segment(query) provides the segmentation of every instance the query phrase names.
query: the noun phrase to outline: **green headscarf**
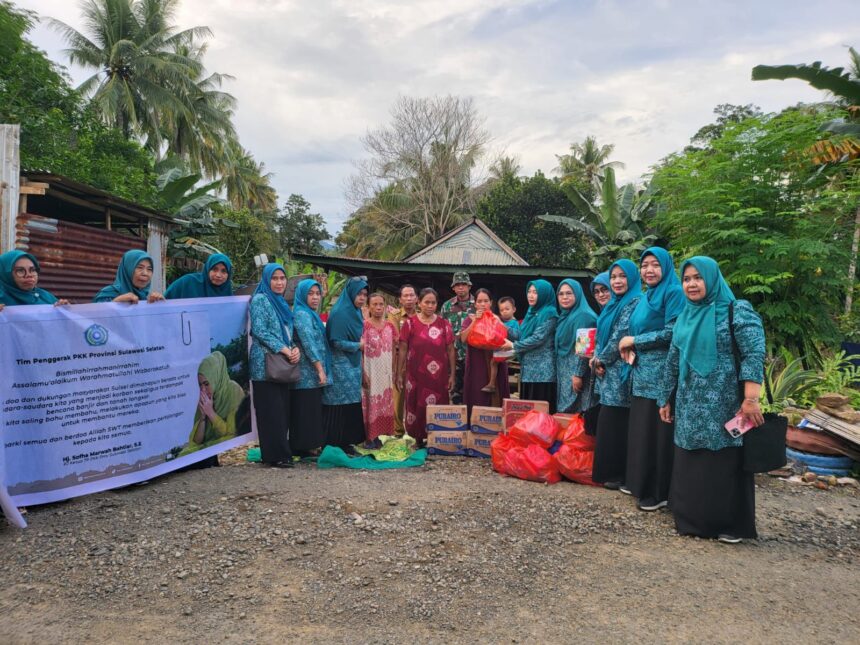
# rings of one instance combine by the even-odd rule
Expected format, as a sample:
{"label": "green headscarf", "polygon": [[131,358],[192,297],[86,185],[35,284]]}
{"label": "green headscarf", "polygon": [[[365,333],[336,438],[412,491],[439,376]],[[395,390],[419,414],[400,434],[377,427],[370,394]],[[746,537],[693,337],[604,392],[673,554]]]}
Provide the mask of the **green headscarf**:
{"label": "green headscarf", "polygon": [[[326,335],[330,344],[337,340],[357,342],[361,339],[364,327],[364,322],[361,309],[354,304],[355,299],[362,289],[367,289],[368,283],[361,277],[352,277],[348,281],[330,312],[326,326]],[[354,366],[360,365],[361,359],[361,352],[351,352],[346,355],[350,363]]]}
{"label": "green headscarf", "polygon": [[701,376],[708,376],[717,364],[717,326],[728,319],[729,306],[736,299],[721,273],[718,263],[710,257],[695,256],[682,263],[679,271],[682,277],[687,266],[691,265],[697,269],[704,281],[706,292],[705,297],[698,302],[686,301],[685,307],[676,320],[673,332],[672,344],[679,349],[680,379],[685,380],[689,367]]}
{"label": "green headscarf", "polygon": [[586,301],[582,287],[577,281],[568,278],[563,280],[559,285],[558,290],[565,284],[571,287],[575,298],[573,306],[568,309],[564,309],[559,306],[560,313],[555,335],[555,345],[557,354],[561,356],[568,356],[574,350],[577,329],[584,328],[593,328],[596,324],[597,316]]}
{"label": "green headscarf", "polygon": [[228,370],[225,356],[218,350],[205,357],[198,367],[198,374],[202,375],[209,383],[212,393],[213,406],[217,415],[226,421],[230,415],[235,413],[245,395],[240,385],[231,379]]}
{"label": "green headscarf", "polygon": [[[168,287],[164,294],[166,299],[174,299],[228,296],[232,296],[232,284],[231,280],[233,272],[231,260],[225,254],[215,253],[208,257],[203,268],[200,272],[187,274],[177,279]],[[210,281],[209,273],[217,264],[223,264],[228,272],[228,279],[224,284],[217,286]]]}
{"label": "green headscarf", "polygon": [[48,291],[37,286],[31,290],[21,290],[15,282],[13,271],[15,263],[23,257],[31,260],[37,271],[40,271],[40,266],[35,256],[20,250],[12,250],[0,255],[0,303],[9,306],[51,304],[57,302],[57,298]]}
{"label": "green headscarf", "polygon": [[143,260],[148,260],[155,266],[153,260],[144,250],[129,250],[124,254],[118,266],[114,283],[103,288],[94,297],[93,302],[110,302],[119,296],[130,292],[135,294],[140,300],[146,300],[149,294],[150,288],[149,284],[140,289],[135,287],[132,280],[135,269]]}
{"label": "green headscarf", "polygon": [[534,286],[537,292],[537,300],[535,305],[529,307],[523,321],[521,328],[520,342],[528,338],[540,325],[549,320],[558,316],[555,300],[555,291],[552,286],[547,280],[539,279],[528,282],[526,290],[527,294],[529,288]]}

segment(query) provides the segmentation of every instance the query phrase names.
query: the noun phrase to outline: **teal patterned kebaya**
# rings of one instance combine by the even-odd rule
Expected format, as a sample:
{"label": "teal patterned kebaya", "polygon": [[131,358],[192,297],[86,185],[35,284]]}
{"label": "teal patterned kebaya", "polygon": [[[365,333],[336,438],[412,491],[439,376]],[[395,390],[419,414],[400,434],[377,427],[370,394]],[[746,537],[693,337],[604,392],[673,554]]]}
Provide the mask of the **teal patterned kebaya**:
{"label": "teal patterned kebaya", "polygon": [[638,303],[638,297],[627,301],[616,313],[606,343],[598,339],[602,352],[596,355],[597,360],[604,365],[606,371],[602,378],[598,378],[597,387],[600,397],[600,404],[619,407],[630,407],[631,383],[629,376],[629,366],[622,360],[618,346],[622,337],[629,335],[629,322],[633,311]]}
{"label": "teal patterned kebaya", "polygon": [[556,365],[554,347],[555,330],[557,322],[557,317],[551,317],[533,329],[532,333],[526,338],[522,338],[513,344],[521,366],[521,382],[538,383],[556,382]]}
{"label": "teal patterned kebaya", "polygon": [[253,296],[250,303],[250,314],[252,342],[249,359],[250,379],[260,381],[265,381],[265,353],[279,353],[286,345],[282,331],[282,324],[275,311],[265,294],[260,293]]}
{"label": "teal patterned kebaya", "polygon": [[677,385],[674,409],[675,421],[675,445],[687,450],[704,449],[714,450],[742,446],[742,438],[733,439],[723,427],[739,410],[741,403],[738,381],[762,382],[765,352],[765,336],[760,317],[746,300],[737,300],[734,304],[734,324],[735,336],[741,358],[740,371],[736,370],[727,318],[722,318],[716,322],[716,351],[712,368],[703,376],[694,369],[687,369],[684,377],[680,377],[680,349],[673,344],[669,349],[663,383],[658,401],[661,406],[666,403]]}

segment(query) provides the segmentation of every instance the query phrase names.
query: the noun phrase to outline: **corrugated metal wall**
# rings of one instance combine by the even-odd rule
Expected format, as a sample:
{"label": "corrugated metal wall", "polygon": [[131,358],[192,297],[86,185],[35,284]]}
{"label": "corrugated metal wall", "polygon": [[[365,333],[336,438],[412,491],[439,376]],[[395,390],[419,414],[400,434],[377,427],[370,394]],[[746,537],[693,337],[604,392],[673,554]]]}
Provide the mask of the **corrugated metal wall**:
{"label": "corrugated metal wall", "polygon": [[41,267],[39,286],[45,288],[59,298],[65,298],[77,303],[89,303],[98,290],[114,281],[117,267],[123,253],[131,249],[145,250],[147,245],[144,239],[127,236],[116,232],[99,229],[33,214],[19,214],[17,221],[16,247],[36,255]]}

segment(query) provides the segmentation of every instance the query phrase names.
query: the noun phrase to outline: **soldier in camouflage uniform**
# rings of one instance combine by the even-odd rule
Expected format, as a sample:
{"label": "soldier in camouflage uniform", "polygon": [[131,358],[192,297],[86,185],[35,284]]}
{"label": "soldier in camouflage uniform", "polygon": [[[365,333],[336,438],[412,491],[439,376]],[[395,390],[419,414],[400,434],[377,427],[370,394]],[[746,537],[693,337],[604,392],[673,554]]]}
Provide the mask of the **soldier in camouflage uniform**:
{"label": "soldier in camouflage uniform", "polygon": [[467,272],[456,272],[453,276],[452,287],[456,295],[442,305],[441,316],[451,323],[456,341],[455,345],[457,356],[454,390],[451,394],[451,404],[462,404],[463,383],[465,364],[466,348],[459,337],[462,325],[471,313],[475,313],[475,307],[474,298],[471,293],[472,283]]}

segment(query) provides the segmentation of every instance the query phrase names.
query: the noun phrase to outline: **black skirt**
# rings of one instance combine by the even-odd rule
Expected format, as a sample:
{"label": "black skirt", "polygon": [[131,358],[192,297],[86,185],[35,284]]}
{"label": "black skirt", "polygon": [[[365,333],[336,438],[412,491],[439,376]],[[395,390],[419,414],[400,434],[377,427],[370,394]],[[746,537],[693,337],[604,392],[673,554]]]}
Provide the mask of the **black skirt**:
{"label": "black skirt", "polygon": [[655,400],[633,396],[630,409],[625,485],[634,496],[645,502],[660,502],[668,500],[674,451],[674,425],[662,422],[659,417],[659,409]]}
{"label": "black skirt", "polygon": [[629,409],[625,407],[602,405],[598,418],[592,480],[599,483],[614,482],[624,484],[627,456],[628,423]]}
{"label": "black skirt", "polygon": [[554,414],[556,410],[557,396],[557,385],[554,380],[553,382],[522,382],[520,390],[520,399],[527,400],[548,401],[550,414]]}
{"label": "black skirt", "polygon": [[756,538],[755,515],[755,494],[753,474],[743,471],[743,448],[735,447],[714,451],[705,449],[687,450],[675,446],[673,472],[669,501],[678,534],[693,535],[706,538],[716,538],[723,534],[739,538]]}
{"label": "black skirt", "polygon": [[582,413],[585,427],[585,433],[590,436],[596,436],[598,420],[601,406],[597,405]]}
{"label": "black skirt", "polygon": [[321,448],[326,443],[326,434],[323,428],[321,388],[313,388],[309,389],[291,389],[290,414],[290,445],[293,453],[304,456],[314,450]]}
{"label": "black skirt", "polygon": [[253,381],[253,395],[261,457],[263,463],[273,464],[292,460],[289,438],[290,406],[290,385],[265,381]]}
{"label": "black skirt", "polygon": [[349,404],[335,405],[322,405],[323,427],[326,434],[326,444],[338,447],[349,453],[353,452],[351,446],[363,442],[365,438],[365,430],[361,402]]}

